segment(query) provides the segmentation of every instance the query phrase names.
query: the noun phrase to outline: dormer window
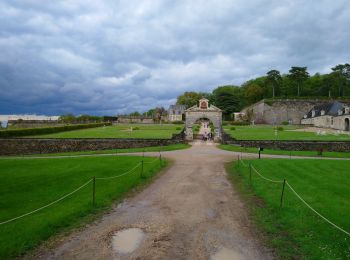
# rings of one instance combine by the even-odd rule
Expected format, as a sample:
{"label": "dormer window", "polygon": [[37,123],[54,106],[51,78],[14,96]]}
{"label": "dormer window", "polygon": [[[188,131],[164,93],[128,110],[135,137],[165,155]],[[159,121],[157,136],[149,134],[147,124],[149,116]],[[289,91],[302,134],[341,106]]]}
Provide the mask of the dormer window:
{"label": "dormer window", "polygon": [[321,110],[320,114],[321,112],[321,116],[325,115],[325,110]]}
{"label": "dormer window", "polygon": [[350,108],[349,107],[345,107],[344,111],[345,109],[345,114],[349,114],[350,110]]}
{"label": "dormer window", "polygon": [[312,117],[315,117],[315,110],[312,110]]}
{"label": "dormer window", "polygon": [[307,117],[306,113],[303,117],[305,120]]}
{"label": "dormer window", "polygon": [[343,112],[340,108],[338,111],[338,115],[342,115],[343,113]]}

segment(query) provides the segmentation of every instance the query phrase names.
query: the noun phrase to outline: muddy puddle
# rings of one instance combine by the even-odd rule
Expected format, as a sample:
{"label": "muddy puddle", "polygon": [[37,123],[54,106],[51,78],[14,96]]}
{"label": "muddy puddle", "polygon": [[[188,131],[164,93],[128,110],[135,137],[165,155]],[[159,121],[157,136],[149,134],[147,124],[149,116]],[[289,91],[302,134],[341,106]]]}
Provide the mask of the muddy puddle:
{"label": "muddy puddle", "polygon": [[121,230],[115,233],[112,238],[112,245],[113,249],[116,253],[123,254],[127,254],[131,253],[137,249],[139,247],[145,236],[144,232],[141,229],[137,228],[131,228],[127,229]]}

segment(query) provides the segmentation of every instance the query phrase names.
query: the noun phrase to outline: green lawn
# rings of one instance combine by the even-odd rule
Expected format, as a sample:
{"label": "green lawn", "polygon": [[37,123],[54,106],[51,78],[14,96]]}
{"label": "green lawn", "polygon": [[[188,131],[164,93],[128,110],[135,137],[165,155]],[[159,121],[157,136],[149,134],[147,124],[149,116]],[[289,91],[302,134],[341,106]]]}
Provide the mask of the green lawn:
{"label": "green lawn", "polygon": [[[0,188],[0,222],[2,222],[41,207],[69,193],[93,178],[108,177],[119,175],[131,169],[141,161],[143,157],[130,156],[112,157],[91,157],[47,159],[28,159],[24,160],[6,159],[0,160],[0,175],[1,179]],[[0,226],[0,259],[14,258],[34,248],[53,235],[61,231],[66,231],[82,223],[93,219],[94,214],[109,207],[113,201],[121,199],[134,187],[147,183],[155,173],[165,166],[167,162],[163,160],[162,167],[157,157],[145,157],[143,161],[152,163],[144,163],[144,170],[142,178],[140,165],[131,173],[118,178],[105,180],[96,180],[96,206],[92,206],[92,182],[71,196],[39,212]]]}
{"label": "green lawn", "polygon": [[[350,259],[350,237],[335,228],[315,214],[301,202],[287,186],[285,188],[283,205],[280,209],[280,199],[282,187],[282,183],[271,183],[261,178],[253,171],[251,185],[249,179],[249,167],[245,167],[240,163],[233,163],[228,168],[234,184],[251,207],[252,213],[259,227],[265,231],[267,243],[276,248],[279,258],[284,259]],[[248,166],[250,162],[262,174],[268,178],[276,180],[286,179],[299,195],[316,210],[337,225],[349,232],[350,228],[350,184],[349,161],[317,160],[264,159],[258,160],[244,161]]]}
{"label": "green lawn", "polygon": [[[170,151],[185,149],[186,149],[192,146],[188,144],[172,144],[174,145],[160,146],[156,146],[140,148],[136,148],[116,149],[101,150],[89,151],[67,152],[61,153],[41,154],[25,155],[21,157],[36,157],[40,156],[44,157],[49,156],[60,156],[79,155],[83,155],[104,154],[112,154],[127,153],[148,152]],[[0,156],[0,158],[6,158],[17,157],[19,156]]]}
{"label": "green lawn", "polygon": [[[321,156],[320,154],[319,156],[318,151],[293,151],[281,150],[269,149],[265,149],[260,153],[263,154],[281,155],[296,156],[303,156],[318,157],[322,157],[343,158],[350,158],[350,152],[323,152]],[[224,145],[222,144],[217,147],[224,150],[225,150],[237,152],[249,153],[253,153],[258,154],[258,148],[250,147],[243,147],[232,145]]]}
{"label": "green lawn", "polygon": [[63,132],[51,134],[32,136],[28,136],[28,138],[142,138],[151,139],[153,138],[168,139],[172,137],[172,134],[180,133],[183,128],[183,125],[163,124],[162,125],[158,124],[119,124],[117,125],[86,129],[70,131]]}
{"label": "green lawn", "polygon": [[[234,138],[241,140],[340,140],[338,141],[345,140],[350,141],[350,135],[345,134],[337,135],[332,134],[322,135],[317,135],[316,133],[299,131],[292,131],[302,127],[292,125],[282,126],[284,130],[282,131],[277,131],[277,137],[275,134],[275,127],[268,125],[255,125],[255,126],[223,126],[224,130]],[[232,127],[236,130],[231,130]]]}

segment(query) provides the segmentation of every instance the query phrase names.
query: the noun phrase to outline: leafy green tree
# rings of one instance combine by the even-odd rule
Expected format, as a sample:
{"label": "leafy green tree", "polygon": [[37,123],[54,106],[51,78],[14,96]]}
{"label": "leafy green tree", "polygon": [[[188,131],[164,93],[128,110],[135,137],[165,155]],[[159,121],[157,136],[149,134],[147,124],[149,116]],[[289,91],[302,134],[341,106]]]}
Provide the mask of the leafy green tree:
{"label": "leafy green tree", "polygon": [[294,66],[289,70],[289,74],[288,76],[297,86],[297,95],[300,96],[301,92],[301,87],[307,78],[309,78],[309,74],[307,71],[307,67],[298,67]]}
{"label": "leafy green tree", "polygon": [[65,123],[72,123],[76,121],[76,117],[73,115],[75,114],[69,113],[68,114],[62,115],[59,117],[59,121],[61,121]]}
{"label": "leafy green tree", "polygon": [[241,107],[240,108],[241,90],[238,86],[226,85],[228,86],[222,86],[217,88],[213,90],[213,98],[214,104],[218,107],[223,110],[224,117],[228,119],[232,114],[234,112],[240,111]]}
{"label": "leafy green tree", "polygon": [[333,72],[332,73],[334,81],[334,83],[338,85],[338,92],[339,96],[344,96],[346,93],[347,85],[349,84],[350,78],[350,66],[347,62],[346,64],[339,64],[332,68],[331,68]]}
{"label": "leafy green tree", "polygon": [[129,116],[138,117],[142,115],[137,111],[130,113]]}
{"label": "leafy green tree", "polygon": [[274,99],[276,91],[278,89],[279,89],[282,79],[280,72],[277,70],[271,70],[267,72],[267,76],[266,81],[267,79],[268,84],[272,86],[272,96]]}
{"label": "leafy green tree", "polygon": [[185,93],[177,97],[177,101],[176,104],[181,105],[186,105],[188,108],[198,104],[198,101],[203,97],[203,93],[191,92],[185,92]]}

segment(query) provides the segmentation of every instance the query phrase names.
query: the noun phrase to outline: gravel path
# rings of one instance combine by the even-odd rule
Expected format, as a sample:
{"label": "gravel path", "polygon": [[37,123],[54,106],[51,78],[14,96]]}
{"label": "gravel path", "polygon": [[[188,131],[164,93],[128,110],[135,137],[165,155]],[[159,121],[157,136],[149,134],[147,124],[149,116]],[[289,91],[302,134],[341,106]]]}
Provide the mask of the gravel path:
{"label": "gravel path", "polygon": [[[188,149],[168,152],[164,152],[163,156],[174,161],[170,168],[147,188],[133,197],[116,206],[113,210],[98,221],[87,227],[82,231],[75,232],[63,241],[58,243],[54,250],[41,252],[36,258],[51,259],[272,259],[271,253],[259,243],[256,233],[250,222],[244,205],[228,179],[224,167],[224,163],[235,159],[234,153],[217,149],[214,144],[198,142]],[[126,253],[119,253],[112,245],[112,236],[118,231],[128,229],[142,229],[144,236],[134,251]]]}

